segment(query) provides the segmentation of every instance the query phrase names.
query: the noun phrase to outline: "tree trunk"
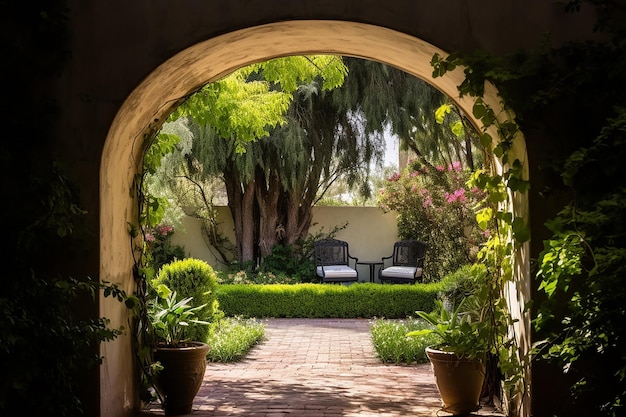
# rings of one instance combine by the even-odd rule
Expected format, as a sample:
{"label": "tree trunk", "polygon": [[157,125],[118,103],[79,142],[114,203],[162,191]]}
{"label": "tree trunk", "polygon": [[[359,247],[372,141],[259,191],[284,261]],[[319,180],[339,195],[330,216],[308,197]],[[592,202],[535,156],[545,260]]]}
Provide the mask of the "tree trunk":
{"label": "tree trunk", "polygon": [[288,198],[285,209],[286,209],[285,243],[288,245],[293,245],[300,237],[301,232],[299,215],[300,213],[300,206],[299,202],[292,198]]}
{"label": "tree trunk", "polygon": [[250,181],[245,187],[243,194],[241,212],[242,231],[241,240],[242,241],[241,262],[255,261],[255,238],[255,222],[254,218],[255,198],[254,181]]}
{"label": "tree trunk", "polygon": [[239,180],[239,176],[235,170],[227,168],[225,171],[224,180],[228,197],[228,204],[234,223],[237,251],[237,258],[239,262],[254,261],[254,229],[255,225],[254,216],[254,181],[250,181],[243,189]]}
{"label": "tree trunk", "polygon": [[273,171],[269,173],[270,177],[266,180],[263,170],[258,166],[255,173],[255,183],[256,197],[259,209],[260,218],[259,237],[259,243],[260,255],[263,257],[270,255],[274,246],[278,243],[280,232],[279,228],[278,205],[281,187],[280,179],[277,174]]}

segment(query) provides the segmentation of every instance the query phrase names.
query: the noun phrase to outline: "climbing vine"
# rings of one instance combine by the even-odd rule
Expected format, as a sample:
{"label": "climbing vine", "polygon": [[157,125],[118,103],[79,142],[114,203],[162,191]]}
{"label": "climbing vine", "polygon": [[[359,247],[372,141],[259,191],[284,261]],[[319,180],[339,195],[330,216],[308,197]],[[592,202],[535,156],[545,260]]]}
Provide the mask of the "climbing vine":
{"label": "climbing vine", "polygon": [[[491,327],[490,359],[487,365],[489,375],[497,374],[494,368],[500,371],[502,380],[501,395],[506,408],[511,409],[513,414],[519,414],[526,391],[526,372],[528,368],[528,356],[521,356],[515,331],[518,318],[512,316],[507,300],[511,297],[510,289],[515,279],[514,273],[515,255],[523,243],[529,240],[530,236],[529,228],[523,218],[515,216],[512,203],[512,193],[525,193],[529,188],[529,182],[523,175],[523,162],[518,159],[513,159],[512,152],[513,145],[520,132],[516,123],[504,109],[502,114],[498,114],[483,100],[485,79],[476,77],[470,67],[465,68],[466,79],[459,87],[460,96],[468,95],[474,99],[473,116],[482,123],[481,143],[488,155],[499,160],[502,166],[500,173],[494,164],[488,167],[475,171],[468,184],[483,191],[487,197],[476,217],[479,226],[484,230],[489,229],[491,235],[478,254],[478,259],[487,269],[487,282],[483,283],[488,298],[486,320]],[[435,54],[431,62],[434,69],[433,76],[438,77],[463,65],[465,61],[459,56],[451,55],[445,58]],[[499,137],[494,138],[491,133],[493,126]]]}
{"label": "climbing vine", "polygon": [[[591,5],[597,13],[594,40],[572,42],[552,48],[548,37],[533,50],[518,51],[506,57],[496,57],[483,53],[433,58],[434,76],[440,76],[463,64],[466,78],[459,87],[460,94],[475,97],[474,113],[486,126],[494,124],[500,140],[492,152],[503,163],[504,171],[499,175],[476,173],[476,181],[490,190],[493,202],[503,209],[507,193],[528,191],[528,182],[521,176],[524,161],[510,160],[510,150],[519,128],[533,130],[551,156],[542,168],[541,189],[533,191],[537,199],[547,198],[544,210],[555,215],[544,224],[551,235],[536,261],[535,305],[527,306],[532,313],[536,341],[531,360],[561,367],[559,382],[567,382],[572,396],[569,411],[598,415],[623,415],[626,392],[626,345],[623,340],[626,310],[623,306],[626,290],[623,281],[626,266],[626,232],[624,212],[626,205],[626,182],[622,167],[626,151],[626,47],[623,18],[626,8],[622,3],[608,0],[574,0],[564,4],[564,13],[574,13]],[[506,241],[489,241],[485,261],[499,268],[502,281],[509,282],[512,272],[508,268],[514,249],[529,238],[527,226],[509,211],[487,209],[478,214],[479,223],[495,216],[499,225],[499,235],[513,237]],[[515,113],[517,124],[511,121],[500,123],[496,115],[483,102],[486,80],[494,84],[504,100]],[[481,140],[486,147],[494,142],[488,134]],[[522,358],[522,363],[527,367],[529,358]]]}

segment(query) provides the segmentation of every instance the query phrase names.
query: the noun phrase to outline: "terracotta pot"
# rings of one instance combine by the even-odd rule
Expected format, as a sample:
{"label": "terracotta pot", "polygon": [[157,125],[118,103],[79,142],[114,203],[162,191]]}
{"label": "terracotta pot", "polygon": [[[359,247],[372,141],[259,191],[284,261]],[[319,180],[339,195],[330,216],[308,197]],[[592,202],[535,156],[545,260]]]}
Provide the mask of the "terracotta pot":
{"label": "terracotta pot", "polygon": [[210,348],[207,344],[199,342],[189,342],[185,347],[158,347],[153,358],[162,364],[163,370],[157,375],[156,382],[157,388],[162,396],[164,401],[163,407],[166,415],[176,415],[187,414],[191,412],[193,401],[202,383],[206,368],[206,355]]}
{"label": "terracotta pot", "polygon": [[479,401],[485,375],[485,366],[479,359],[470,359],[463,357],[458,357],[454,352],[442,351],[428,346],[426,353],[431,363],[440,395],[443,403],[442,410],[450,413],[454,415],[462,415],[467,414],[480,408]]}

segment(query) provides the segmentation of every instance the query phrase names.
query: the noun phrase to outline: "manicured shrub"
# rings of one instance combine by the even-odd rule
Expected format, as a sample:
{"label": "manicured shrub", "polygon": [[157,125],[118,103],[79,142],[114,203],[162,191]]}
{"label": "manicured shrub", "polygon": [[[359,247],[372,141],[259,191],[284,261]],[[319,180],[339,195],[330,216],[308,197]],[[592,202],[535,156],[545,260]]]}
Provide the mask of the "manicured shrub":
{"label": "manicured shrub", "polygon": [[[156,288],[159,284],[163,284],[172,290],[176,292],[179,299],[188,297],[192,297],[191,304],[195,307],[206,303],[206,307],[197,314],[198,318],[202,320],[212,322],[220,316],[219,305],[216,296],[217,279],[213,269],[207,262],[197,259],[191,258],[187,258],[182,260],[177,260],[163,265],[156,279],[152,280],[152,285]],[[205,325],[191,324],[187,335],[191,340],[206,341],[209,333],[209,328]]]}
{"label": "manicured shrub", "polygon": [[411,316],[418,310],[431,311],[434,307],[441,285],[437,283],[410,285],[384,285],[369,283],[358,283],[347,286],[341,285],[304,283],[291,285],[276,284],[272,285],[250,285],[224,284],[219,286],[217,293],[220,307],[226,316],[263,317],[339,318],[405,318]]}

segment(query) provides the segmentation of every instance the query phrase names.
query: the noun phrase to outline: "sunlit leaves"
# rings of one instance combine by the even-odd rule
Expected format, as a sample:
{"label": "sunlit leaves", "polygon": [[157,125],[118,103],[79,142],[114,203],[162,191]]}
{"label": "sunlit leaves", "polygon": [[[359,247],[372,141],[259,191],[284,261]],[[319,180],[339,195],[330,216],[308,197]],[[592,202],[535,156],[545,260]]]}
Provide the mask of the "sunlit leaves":
{"label": "sunlit leaves", "polygon": [[298,89],[299,85],[307,83],[319,77],[322,79],[322,90],[330,90],[338,87],[342,85],[347,74],[347,69],[340,57],[333,55],[317,55],[313,56],[295,56],[291,57],[274,59],[245,68],[251,73],[257,71],[262,71],[264,80],[280,85],[281,90],[287,93],[293,93]]}
{"label": "sunlit leaves", "polygon": [[299,56],[279,58],[245,67],[215,82],[206,85],[199,91],[191,95],[171,116],[170,121],[187,115],[201,126],[209,125],[224,139],[234,138],[237,154],[245,152],[245,143],[269,136],[271,129],[286,124],[285,115],[293,98],[293,94],[301,85],[319,80],[324,90],[332,89],[342,84],[347,73],[347,69],[339,56],[325,55],[327,56]]}
{"label": "sunlit leaves", "polygon": [[489,207],[479,210],[476,214],[476,219],[479,226],[482,230],[487,230],[493,217],[493,210]]}
{"label": "sunlit leaves", "polygon": [[582,236],[575,233],[566,233],[555,236],[559,238],[547,240],[544,244],[544,250],[539,267],[540,267],[538,274],[541,278],[539,289],[544,291],[549,296],[553,296],[558,287],[567,293],[572,277],[579,274],[582,268],[581,261],[584,251],[582,244]]}
{"label": "sunlit leaves", "polygon": [[446,103],[442,105],[435,110],[435,118],[437,123],[442,124],[446,115],[450,113],[451,109],[451,105]]}
{"label": "sunlit leaves", "polygon": [[154,174],[161,164],[162,157],[173,151],[180,140],[180,139],[177,135],[161,133],[155,139],[144,155],[144,170],[150,174]]}

